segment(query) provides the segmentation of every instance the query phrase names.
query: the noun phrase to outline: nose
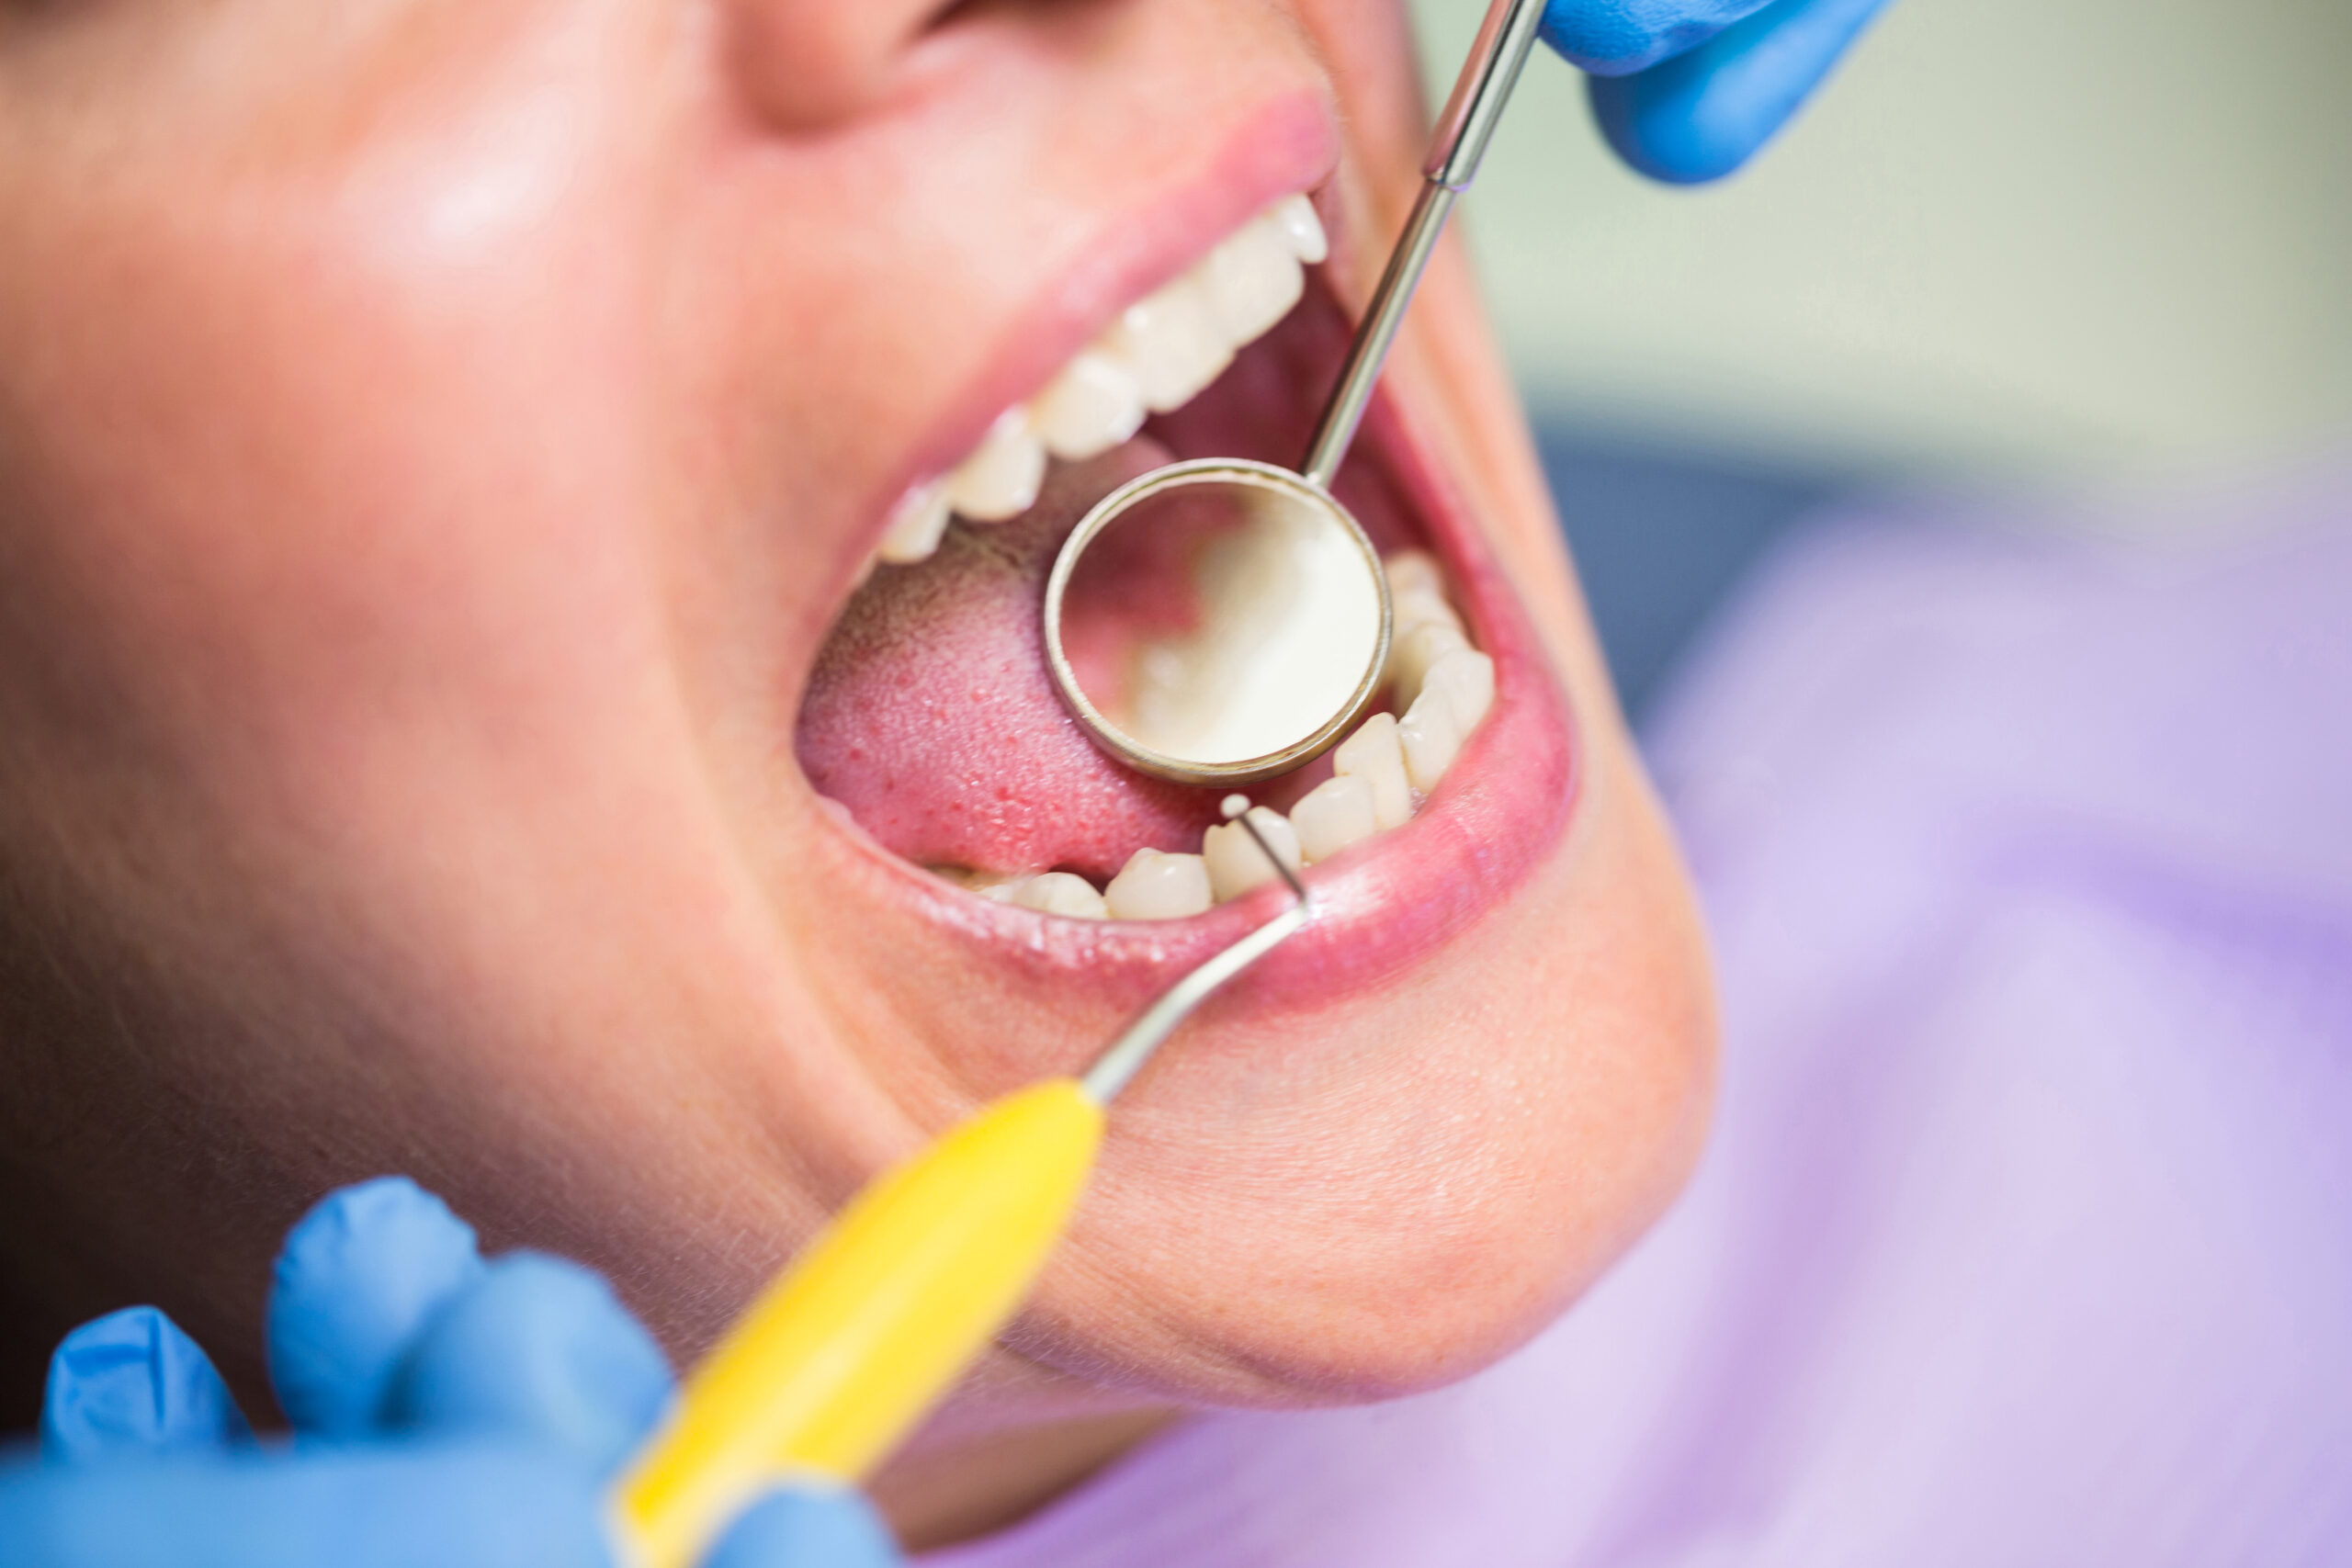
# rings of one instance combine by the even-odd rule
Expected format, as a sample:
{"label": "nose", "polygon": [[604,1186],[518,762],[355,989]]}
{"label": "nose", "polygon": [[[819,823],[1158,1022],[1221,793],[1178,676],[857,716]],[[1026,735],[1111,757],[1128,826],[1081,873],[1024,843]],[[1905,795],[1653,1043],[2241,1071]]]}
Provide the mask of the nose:
{"label": "nose", "polygon": [[727,8],[729,52],[741,74],[743,96],[761,116],[783,130],[819,130],[854,117],[881,96],[910,45],[958,6],[957,0],[738,0]]}

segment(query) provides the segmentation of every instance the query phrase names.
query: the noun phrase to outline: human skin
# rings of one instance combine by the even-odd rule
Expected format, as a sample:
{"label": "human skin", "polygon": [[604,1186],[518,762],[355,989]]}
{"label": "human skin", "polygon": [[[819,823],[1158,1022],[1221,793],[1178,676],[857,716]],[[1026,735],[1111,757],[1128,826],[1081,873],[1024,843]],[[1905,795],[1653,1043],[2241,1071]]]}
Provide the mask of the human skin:
{"label": "human skin", "polygon": [[[860,1181],[991,1094],[1080,1064],[1167,973],[1135,949],[1036,936],[1049,919],[919,883],[828,812],[795,763],[792,716],[817,653],[900,488],[953,458],[1103,322],[1275,195],[1312,188],[1336,240],[1329,286],[1358,302],[1414,188],[1423,121],[1402,14],[1340,0],[1106,0],[929,6],[888,0],[369,0],[0,5],[0,1148],[6,1398],[28,1417],[44,1348],[72,1321],[137,1299],[164,1305],[254,1397],[267,1258],[288,1221],[331,1185],[398,1170],[441,1192],[495,1245],[549,1247],[601,1267],[683,1362]],[[1459,252],[1449,244],[1425,285],[1386,379],[1391,438],[1440,476],[1531,628],[1518,683],[1565,736],[1564,808],[1453,927],[1383,946],[1376,910],[1343,929],[1395,961],[1356,969],[1303,939],[1195,1023],[1117,1111],[1097,1190],[1026,1314],[879,1492],[911,1538],[943,1539],[1004,1518],[1183,1406],[1361,1401],[1448,1382],[1495,1359],[1556,1316],[1670,1200],[1701,1139],[1713,1042],[1702,954],[1676,859],[1613,705],[1519,413]]]}

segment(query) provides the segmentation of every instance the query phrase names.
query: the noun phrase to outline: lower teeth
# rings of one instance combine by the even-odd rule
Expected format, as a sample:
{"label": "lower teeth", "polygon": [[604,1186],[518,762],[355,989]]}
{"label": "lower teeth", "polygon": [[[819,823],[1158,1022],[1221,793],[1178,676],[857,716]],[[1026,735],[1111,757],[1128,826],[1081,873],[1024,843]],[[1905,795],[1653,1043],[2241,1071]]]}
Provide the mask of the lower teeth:
{"label": "lower teeth", "polygon": [[[1445,595],[1442,571],[1426,553],[1408,549],[1385,558],[1396,617],[1387,674],[1391,696],[1404,715],[1374,714],[1334,750],[1335,775],[1297,800],[1287,817],[1261,806],[1250,816],[1267,840],[1295,869],[1329,860],[1355,844],[1403,825],[1435,790],[1493,703],[1493,660],[1472,647],[1461,620]],[[1102,891],[1072,872],[1051,871],[995,881],[974,889],[985,897],[1044,913],[1077,918],[1143,920],[1186,918],[1250,892],[1277,874],[1241,827],[1224,822],[1206,829],[1200,854],[1139,849]]]}

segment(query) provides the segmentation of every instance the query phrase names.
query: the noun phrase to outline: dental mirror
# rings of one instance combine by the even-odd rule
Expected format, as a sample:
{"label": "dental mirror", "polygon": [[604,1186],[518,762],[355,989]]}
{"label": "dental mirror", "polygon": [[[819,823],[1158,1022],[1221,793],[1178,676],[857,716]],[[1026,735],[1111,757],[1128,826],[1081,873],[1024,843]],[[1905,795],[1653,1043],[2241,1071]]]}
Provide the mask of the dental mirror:
{"label": "dental mirror", "polygon": [[1369,537],[1330,491],[1412,296],[1457,197],[1469,185],[1536,38],[1544,0],[1494,0],[1437,130],[1419,197],[1356,333],[1298,473],[1243,458],[1191,459],[1145,474],[1096,502],[1062,546],[1047,582],[1042,623],[1049,671],[1065,703],[1099,745],[1136,770],[1187,784],[1240,785],[1291,771],[1337,744],[1379,693],[1390,638],[1391,609],[1386,578]]}
{"label": "dental mirror", "polygon": [[1046,641],[1051,671],[1066,702],[1095,735],[1138,769],[1188,784],[1240,784],[1289,770],[1334,744],[1376,693],[1390,638],[1390,611],[1381,563],[1368,537],[1319,488],[1280,468],[1229,458],[1164,467],[1115,491],[1084,518],[1057,559],[1046,596]]}

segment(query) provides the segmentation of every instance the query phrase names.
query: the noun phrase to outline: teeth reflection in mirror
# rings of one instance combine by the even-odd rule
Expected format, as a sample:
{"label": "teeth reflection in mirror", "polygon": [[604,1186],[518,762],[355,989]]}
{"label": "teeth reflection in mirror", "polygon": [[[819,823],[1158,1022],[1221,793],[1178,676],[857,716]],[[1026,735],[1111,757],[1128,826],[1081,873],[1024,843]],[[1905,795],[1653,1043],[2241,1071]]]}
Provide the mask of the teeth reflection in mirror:
{"label": "teeth reflection in mirror", "polygon": [[1125,310],[1106,338],[1103,348],[1136,374],[1148,408],[1156,412],[1173,412],[1208,385],[1231,361],[1234,345],[1221,325],[1204,289],[1189,276],[1181,277]]}
{"label": "teeth reflection in mirror", "polygon": [[955,513],[973,522],[1001,522],[1023,513],[1035,501],[1045,475],[1046,457],[1025,408],[1017,405],[998,417],[979,445],[945,478],[944,490]]}
{"label": "teeth reflection in mirror", "polygon": [[[1279,875],[1244,828],[1235,821],[1209,827],[1204,837],[1203,856],[1216,902],[1226,903],[1273,880]],[[1289,819],[1267,807],[1254,807],[1247,814],[1279,858],[1295,872],[1304,864],[1299,838]]]}
{"label": "teeth reflection in mirror", "polygon": [[1337,773],[1301,798],[1292,808],[1291,817],[1305,858],[1311,863],[1327,860],[1350,845],[1372,837],[1379,830],[1370,783],[1361,777]]}
{"label": "teeth reflection in mirror", "polygon": [[1319,265],[1328,258],[1329,250],[1328,238],[1309,197],[1301,192],[1279,199],[1265,215],[1283,235],[1301,262],[1309,265]]}
{"label": "teeth reflection in mirror", "polygon": [[1067,461],[1081,461],[1097,456],[1133,436],[1147,416],[1141,388],[1134,373],[1103,353],[1090,347],[1074,357],[1031,405],[1034,425],[1049,454]]}
{"label": "teeth reflection in mirror", "polygon": [[1111,919],[1141,920],[1180,919],[1204,912],[1212,906],[1211,886],[1203,856],[1197,854],[1170,853],[1148,848],[1137,850],[1106,888],[1103,895]]}
{"label": "teeth reflection in mirror", "polygon": [[898,565],[923,560],[934,553],[948,521],[951,510],[944,482],[936,480],[911,488],[893,509],[876,553],[881,560]]}
{"label": "teeth reflection in mirror", "polygon": [[1334,752],[1335,774],[1361,778],[1368,787],[1375,824],[1383,831],[1402,826],[1412,815],[1411,789],[1397,736],[1397,721],[1392,714],[1371,715]]}
{"label": "teeth reflection in mirror", "polygon": [[983,891],[984,895],[1023,908],[1066,917],[1100,919],[1107,917],[1106,899],[1083,878],[1070,873],[1048,872]]}
{"label": "teeth reflection in mirror", "polygon": [[1289,241],[1274,223],[1262,217],[1249,223],[1222,242],[1201,265],[1200,282],[1218,321],[1233,344],[1247,344],[1272,328],[1297,302],[1303,292],[1303,270]]}

